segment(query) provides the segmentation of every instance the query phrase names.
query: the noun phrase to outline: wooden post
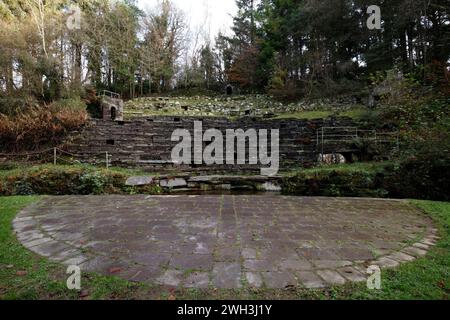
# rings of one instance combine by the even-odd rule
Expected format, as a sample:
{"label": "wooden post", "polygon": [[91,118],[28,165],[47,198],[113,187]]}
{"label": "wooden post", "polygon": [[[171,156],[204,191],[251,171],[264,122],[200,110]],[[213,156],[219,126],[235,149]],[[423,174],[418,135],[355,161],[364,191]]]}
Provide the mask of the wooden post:
{"label": "wooden post", "polygon": [[109,155],[107,151],[105,155],[106,157],[106,169],[109,169]]}
{"label": "wooden post", "polygon": [[55,146],[53,154],[54,156],[54,164],[56,167],[57,163],[57,149]]}

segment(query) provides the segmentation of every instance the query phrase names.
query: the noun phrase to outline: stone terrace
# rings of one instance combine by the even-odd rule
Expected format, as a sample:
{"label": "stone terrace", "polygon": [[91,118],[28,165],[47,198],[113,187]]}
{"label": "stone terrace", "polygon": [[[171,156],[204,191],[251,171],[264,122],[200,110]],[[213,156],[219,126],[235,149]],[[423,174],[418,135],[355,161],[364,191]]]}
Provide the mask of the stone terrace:
{"label": "stone terrace", "polygon": [[[67,150],[77,155],[77,159],[81,159],[85,162],[104,161],[104,153],[108,152],[111,157],[112,165],[126,167],[139,167],[157,171],[164,169],[180,171],[211,173],[259,173],[261,165],[205,165],[175,166],[170,164],[172,148],[179,142],[171,142],[172,132],[176,129],[187,129],[193,136],[194,121],[203,121],[203,131],[210,129],[219,129],[224,135],[226,129],[280,129],[280,163],[281,169],[311,165],[317,162],[319,153],[317,130],[323,127],[350,127],[355,126],[351,119],[346,118],[332,119],[302,120],[265,120],[249,117],[234,121],[225,118],[203,117],[157,117],[137,118],[125,121],[93,120],[90,126],[80,133],[75,133],[71,141],[67,143]],[[326,146],[324,153],[336,152],[343,153],[354,151],[348,143],[344,142]],[[204,148],[207,143],[203,143]]]}
{"label": "stone terrace", "polygon": [[47,197],[22,211],[14,221],[14,228],[20,241],[28,248],[36,253],[67,265],[79,265],[83,271],[93,271],[122,277],[129,280],[169,286],[235,288],[246,286],[273,288],[296,286],[315,288],[366,280],[366,267],[375,264],[383,268],[393,267],[426,254],[428,249],[436,240],[436,231],[429,220],[404,201],[336,198],[307,198],[270,195],[164,196],[140,196],[113,196]]}

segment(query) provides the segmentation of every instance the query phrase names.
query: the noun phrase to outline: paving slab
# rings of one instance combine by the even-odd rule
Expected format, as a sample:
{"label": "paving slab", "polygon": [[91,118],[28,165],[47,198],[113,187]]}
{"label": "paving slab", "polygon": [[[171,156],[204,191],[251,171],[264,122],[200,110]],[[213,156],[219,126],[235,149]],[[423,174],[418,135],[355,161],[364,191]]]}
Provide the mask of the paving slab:
{"label": "paving slab", "polygon": [[[418,211],[403,201],[350,198],[292,197],[269,194],[257,195],[147,196],[143,195],[77,196],[46,197],[21,211],[13,223],[18,239],[31,251],[67,265],[79,265],[82,271],[92,271],[121,277],[128,280],[177,287],[205,288],[209,286],[231,289],[240,287],[244,284],[252,287],[281,288],[299,285],[308,288],[318,288],[353,281],[363,281],[367,275],[365,271],[370,264],[377,264],[383,268],[390,268],[425,255],[438,238],[432,222]],[[406,246],[414,238],[415,244]],[[142,179],[137,178],[133,182],[140,183]]]}
{"label": "paving slab", "polygon": [[345,279],[336,271],[332,270],[321,270],[317,271],[317,273],[324,281],[331,285],[341,285],[345,283]]}
{"label": "paving slab", "polygon": [[325,282],[315,273],[311,271],[303,271],[301,272],[297,272],[296,274],[300,284],[306,288],[311,289],[315,289],[322,288],[326,286]]}
{"label": "paving slab", "polygon": [[187,276],[184,283],[185,287],[192,288],[207,288],[209,285],[209,281],[210,281],[209,277],[209,273],[205,272],[193,272]]}
{"label": "paving slab", "polygon": [[261,274],[253,272],[247,272],[246,275],[246,280],[250,287],[260,288],[263,284],[263,281],[261,275]]}
{"label": "paving slab", "polygon": [[367,277],[364,276],[363,273],[359,272],[356,268],[350,267],[344,267],[339,269],[338,268],[338,272],[346,279],[353,282],[362,282],[367,280]]}
{"label": "paving slab", "polygon": [[183,272],[182,272],[178,270],[168,270],[164,272],[164,274],[156,279],[156,283],[172,287],[176,287],[180,285],[183,279]]}
{"label": "paving slab", "polygon": [[213,286],[220,288],[237,288],[241,287],[241,268],[240,264],[236,263],[218,262],[220,263],[216,263],[212,272],[213,280]]}
{"label": "paving slab", "polygon": [[262,275],[266,287],[271,288],[284,289],[290,287],[294,287],[298,285],[298,283],[293,273],[284,271],[286,272],[263,272]]}

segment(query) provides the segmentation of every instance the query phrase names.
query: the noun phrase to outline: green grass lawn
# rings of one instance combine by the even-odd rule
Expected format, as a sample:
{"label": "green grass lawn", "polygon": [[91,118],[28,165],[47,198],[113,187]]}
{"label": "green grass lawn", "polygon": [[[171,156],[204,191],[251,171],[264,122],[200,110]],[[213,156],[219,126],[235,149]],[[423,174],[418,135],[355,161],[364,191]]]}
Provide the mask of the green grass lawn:
{"label": "green grass lawn", "polygon": [[366,119],[371,117],[373,118],[379,115],[379,111],[371,110],[365,107],[357,107],[350,109],[350,110],[339,113],[339,116],[353,118],[351,119],[357,120]]}
{"label": "green grass lawn", "polygon": [[86,272],[82,277],[82,293],[66,289],[66,280],[65,267],[42,258],[25,249],[18,241],[12,231],[12,221],[20,209],[40,198],[20,196],[18,197],[0,197],[0,299],[449,299],[450,291],[450,203],[423,201],[410,201],[414,205],[422,209],[426,215],[432,217],[440,228],[442,239],[430,252],[426,258],[422,258],[393,270],[382,272],[382,291],[373,291],[366,289],[364,284],[354,284],[323,290],[311,290],[296,288],[285,290],[254,289],[245,287],[239,290],[187,289],[169,290],[168,288],[128,282],[115,277],[108,277]]}
{"label": "green grass lawn", "polygon": [[286,113],[278,115],[273,119],[294,119],[309,120],[327,118],[333,115],[335,113],[334,112],[330,110],[331,111],[307,111],[292,113]]}
{"label": "green grass lawn", "polygon": [[273,119],[294,119],[309,120],[327,118],[332,116],[341,117],[346,117],[350,118],[354,120],[360,120],[365,119],[371,117],[375,117],[377,113],[363,106],[356,105],[348,110],[340,112],[335,108],[331,107],[325,107],[321,110],[309,111],[303,111],[291,113],[283,113],[275,116]]}

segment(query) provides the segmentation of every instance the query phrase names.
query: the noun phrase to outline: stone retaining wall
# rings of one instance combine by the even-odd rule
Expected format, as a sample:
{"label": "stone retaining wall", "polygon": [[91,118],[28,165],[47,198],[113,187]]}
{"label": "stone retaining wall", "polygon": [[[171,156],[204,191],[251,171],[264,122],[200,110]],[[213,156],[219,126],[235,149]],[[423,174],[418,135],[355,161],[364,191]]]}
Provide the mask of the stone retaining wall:
{"label": "stone retaining wall", "polygon": [[135,176],[127,178],[126,185],[130,187],[155,186],[159,186],[163,192],[200,192],[231,191],[268,192],[282,192],[282,176],[273,176],[273,177],[254,175],[234,175],[222,176],[218,175],[200,176],[191,176],[187,174],[179,174],[176,176],[161,175],[155,176]]}
{"label": "stone retaining wall", "polygon": [[[257,118],[245,118],[234,121],[223,118],[214,118],[178,117],[154,117],[138,118],[126,121],[92,120],[89,126],[82,131],[75,134],[67,145],[67,151],[75,154],[85,162],[93,162],[98,154],[108,152],[111,157],[111,164],[115,166],[130,167],[139,167],[151,170],[166,170],[198,172],[206,173],[239,172],[260,172],[260,165],[215,165],[211,166],[201,165],[177,165],[171,164],[171,150],[178,142],[171,142],[171,135],[175,129],[187,129],[193,135],[194,121],[202,121],[204,130],[215,128],[219,130],[225,135],[225,129],[269,129],[280,129],[280,170],[301,166],[308,167],[317,162],[318,156],[322,150],[318,145],[317,130],[323,127],[344,127],[355,126],[351,119],[346,118],[313,120],[264,120]],[[348,143],[334,143],[330,150],[323,150],[327,153],[334,152],[344,153],[353,151]]]}

